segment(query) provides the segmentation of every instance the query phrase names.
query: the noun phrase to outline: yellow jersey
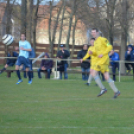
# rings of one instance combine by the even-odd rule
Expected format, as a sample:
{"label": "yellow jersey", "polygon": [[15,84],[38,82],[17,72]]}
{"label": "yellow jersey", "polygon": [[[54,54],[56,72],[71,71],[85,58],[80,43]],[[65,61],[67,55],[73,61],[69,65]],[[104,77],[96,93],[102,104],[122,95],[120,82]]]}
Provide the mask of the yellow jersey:
{"label": "yellow jersey", "polygon": [[91,63],[90,61],[91,65],[91,66],[95,64],[96,62],[96,56],[92,55],[89,54],[89,51],[93,51],[94,53],[95,49],[94,51],[94,46],[90,46],[88,49],[87,53],[83,58],[83,60],[85,60],[89,58],[90,56],[91,58]]}
{"label": "yellow jersey", "polygon": [[[97,56],[96,57],[96,65],[100,65],[104,64],[109,65],[109,58],[108,53],[114,48],[112,46],[107,39],[102,37],[99,37],[95,40],[94,45],[95,52],[93,52],[93,55]],[[97,57],[101,54],[104,56],[101,58]]]}

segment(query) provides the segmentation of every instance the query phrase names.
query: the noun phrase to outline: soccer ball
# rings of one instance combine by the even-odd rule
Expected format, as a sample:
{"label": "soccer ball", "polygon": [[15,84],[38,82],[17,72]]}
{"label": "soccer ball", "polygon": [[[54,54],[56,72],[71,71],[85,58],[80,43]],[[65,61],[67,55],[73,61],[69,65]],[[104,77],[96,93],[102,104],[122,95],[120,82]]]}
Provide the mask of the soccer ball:
{"label": "soccer ball", "polygon": [[3,36],[2,39],[2,43],[6,45],[11,45],[14,39],[12,36],[13,35],[7,34]]}

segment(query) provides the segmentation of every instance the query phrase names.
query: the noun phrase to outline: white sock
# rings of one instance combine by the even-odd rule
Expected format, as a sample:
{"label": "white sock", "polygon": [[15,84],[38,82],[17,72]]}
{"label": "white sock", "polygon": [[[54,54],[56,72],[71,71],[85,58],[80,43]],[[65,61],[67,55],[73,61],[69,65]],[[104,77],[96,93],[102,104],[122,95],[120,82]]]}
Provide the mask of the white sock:
{"label": "white sock", "polygon": [[88,79],[88,83],[92,83],[91,82],[93,78],[94,77],[90,74]]}
{"label": "white sock", "polygon": [[110,84],[109,85],[115,93],[119,91],[118,90],[114,83],[114,81],[110,78],[106,81]]}
{"label": "white sock", "polygon": [[99,75],[97,75],[94,77],[95,81],[100,88],[101,90],[105,89],[105,88],[102,83],[100,79]]}

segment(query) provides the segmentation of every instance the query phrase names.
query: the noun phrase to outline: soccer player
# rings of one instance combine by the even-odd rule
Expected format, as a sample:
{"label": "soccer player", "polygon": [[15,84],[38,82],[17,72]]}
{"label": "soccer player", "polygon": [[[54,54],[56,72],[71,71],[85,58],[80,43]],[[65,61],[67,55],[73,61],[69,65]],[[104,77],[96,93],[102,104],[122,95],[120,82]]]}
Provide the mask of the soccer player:
{"label": "soccer player", "polygon": [[[10,65],[10,67],[15,65],[17,59],[7,59],[6,65],[4,67],[0,72],[0,74],[3,73]],[[15,51],[10,50],[7,55],[7,57],[18,57],[18,53],[16,51],[20,50],[19,49],[18,47],[15,47]]]}
{"label": "soccer player", "polygon": [[106,38],[100,37],[99,32],[97,28],[93,28],[91,32],[92,35],[95,39],[94,46],[94,50],[90,51],[89,52],[90,55],[92,55],[96,56],[96,62],[93,67],[92,77],[93,76],[95,80],[95,81],[99,87],[100,87],[101,91],[98,95],[98,97],[102,95],[107,92],[107,90],[102,83],[98,75],[98,71],[101,71],[103,73],[106,80],[107,81],[114,92],[115,93],[113,98],[117,98],[120,94],[120,92],[115,85],[113,80],[110,78],[109,73],[109,57],[108,55],[110,51],[111,51],[113,47],[112,46],[108,41]]}
{"label": "soccer player", "polygon": [[91,58],[90,65],[91,63],[90,70],[90,74],[88,79],[88,83],[87,81],[86,85],[90,85],[91,82],[93,78],[92,74],[93,70],[93,65],[94,65],[96,61],[96,57],[92,55],[89,54],[89,51],[94,51],[94,44],[95,38],[91,38],[90,41],[90,45],[91,45],[88,50],[87,54],[82,58],[84,59],[81,59],[81,63],[82,62],[89,58],[90,56]]}
{"label": "soccer player", "polygon": [[26,67],[26,71],[28,74],[29,79],[28,84],[31,84],[32,82],[31,76],[31,72],[29,71],[30,67],[29,52],[31,51],[31,47],[30,43],[26,40],[25,34],[21,34],[21,40],[19,42],[19,56],[16,63],[16,67],[15,67],[17,75],[19,79],[17,83],[15,84],[20,84],[22,81],[20,74],[19,68],[22,64]]}
{"label": "soccer player", "polygon": [[109,53],[109,56],[111,57],[109,57],[111,61],[110,62],[111,66],[112,66],[113,80],[116,81],[116,70],[117,68],[119,72],[119,63],[120,57],[119,59],[119,54],[113,50]]}
{"label": "soccer player", "polygon": [[[62,62],[62,59],[68,59],[70,55],[70,52],[67,50],[65,50],[65,47],[62,43],[60,46],[60,49],[57,53],[57,57],[60,61],[61,59],[62,64],[63,64],[64,72],[64,79],[68,79],[68,75],[67,71],[68,65],[67,61],[65,61],[63,60]],[[62,71],[60,71],[60,79],[62,79]]]}
{"label": "soccer player", "polygon": [[[90,62],[88,61],[83,61],[81,64],[82,76],[82,80],[88,80],[89,76]],[[82,50],[78,52],[77,57],[77,59],[83,59],[81,58],[85,57],[86,53],[87,55],[88,50],[88,46],[89,45],[85,44],[84,43],[83,48]],[[88,59],[90,59],[89,56]]]}

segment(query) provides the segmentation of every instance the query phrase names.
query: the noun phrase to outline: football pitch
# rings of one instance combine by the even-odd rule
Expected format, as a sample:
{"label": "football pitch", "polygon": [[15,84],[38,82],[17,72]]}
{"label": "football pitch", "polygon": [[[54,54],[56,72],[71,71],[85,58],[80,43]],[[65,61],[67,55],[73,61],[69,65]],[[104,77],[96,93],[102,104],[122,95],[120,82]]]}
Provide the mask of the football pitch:
{"label": "football pitch", "polygon": [[116,82],[117,87],[121,90],[121,94],[116,100],[112,99],[114,93],[109,87],[109,86],[105,81],[104,84],[108,90],[108,92],[102,96],[98,98],[96,97],[100,91],[94,82],[89,86],[84,85],[85,82],[81,80],[80,75],[78,79],[74,74],[69,80],[49,80],[34,78],[32,85],[27,85],[27,79],[23,79],[23,83],[16,86],[17,78],[14,74],[11,78],[6,78],[5,74],[0,75],[0,134],[133,134],[134,132],[134,82],[131,77],[122,77],[121,79],[122,83]]}

